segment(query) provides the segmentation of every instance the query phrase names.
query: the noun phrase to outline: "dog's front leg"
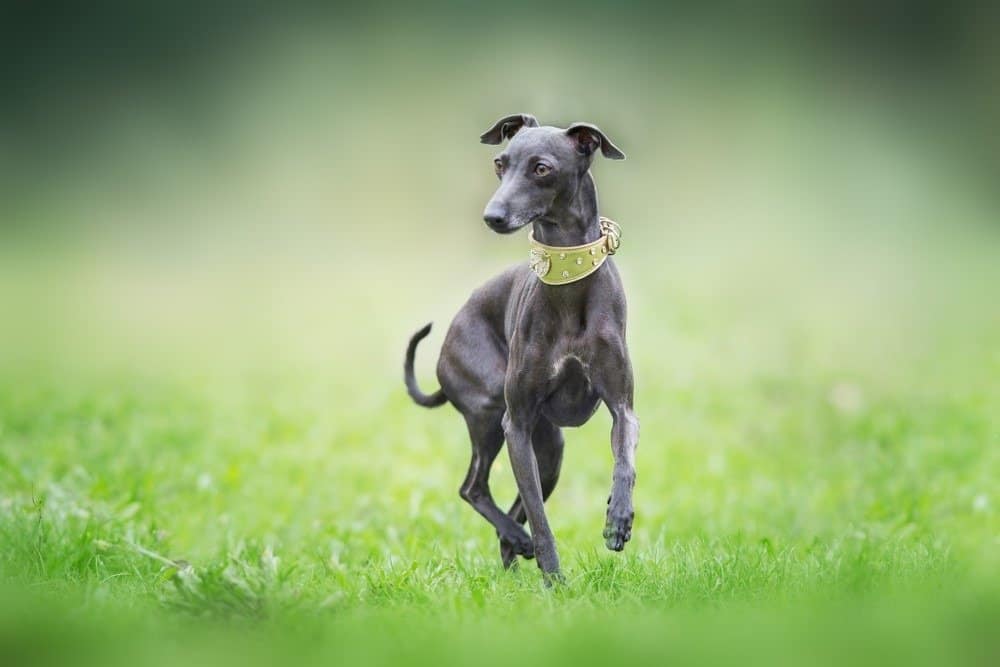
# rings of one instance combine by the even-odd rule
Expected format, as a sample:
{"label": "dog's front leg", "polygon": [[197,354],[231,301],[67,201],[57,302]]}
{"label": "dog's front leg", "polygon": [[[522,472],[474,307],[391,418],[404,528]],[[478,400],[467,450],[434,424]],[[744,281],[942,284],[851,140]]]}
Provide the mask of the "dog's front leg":
{"label": "dog's front leg", "polygon": [[607,548],[616,551],[621,551],[631,536],[634,513],[632,496],[636,477],[635,464],[635,451],[638,443],[639,423],[630,404],[622,404],[610,406],[613,419],[611,442],[614,460],[613,481],[607,509],[606,525],[603,533]]}
{"label": "dog's front leg", "polygon": [[554,539],[544,511],[543,497],[536,458],[532,446],[531,435],[537,415],[534,410],[526,414],[516,411],[512,413],[508,402],[508,412],[504,415],[503,424],[511,463],[521,500],[527,516],[531,532],[535,556],[548,584],[561,580],[559,561]]}
{"label": "dog's front leg", "polygon": [[623,337],[616,332],[598,338],[600,354],[596,370],[598,392],[612,415],[611,445],[614,463],[611,492],[609,497],[604,533],[607,549],[620,552],[631,537],[634,515],[633,502],[633,491],[636,477],[635,456],[639,435],[639,422],[633,411],[634,384],[631,365]]}

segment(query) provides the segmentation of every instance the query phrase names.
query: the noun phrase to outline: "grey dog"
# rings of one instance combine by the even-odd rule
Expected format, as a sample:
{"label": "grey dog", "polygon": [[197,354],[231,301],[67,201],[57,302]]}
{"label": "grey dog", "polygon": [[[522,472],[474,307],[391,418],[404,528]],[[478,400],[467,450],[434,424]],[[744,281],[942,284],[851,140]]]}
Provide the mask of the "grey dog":
{"label": "grey dog", "polygon": [[[472,443],[472,461],[459,494],[496,528],[504,567],[510,567],[517,555],[536,559],[548,582],[560,578],[559,556],[543,505],[559,479],[564,444],[561,427],[581,426],[594,414],[602,400],[612,414],[611,447],[615,462],[603,536],[609,549],[619,552],[630,538],[634,514],[632,499],[639,426],[633,410],[633,374],[625,339],[626,302],[619,273],[609,257],[583,278],[566,284],[547,284],[527,262],[512,267],[477,289],[455,317],[447,333],[436,370],[441,389],[428,396],[418,388],[413,369],[416,346],[431,331],[429,323],[411,338],[405,356],[405,381],[410,396],[420,406],[435,407],[450,401],[465,418]],[[591,124],[575,123],[565,129],[541,125],[529,114],[505,116],[480,137],[483,143],[495,145],[510,139],[508,146],[494,160],[500,185],[484,210],[484,221],[494,231],[505,235],[532,224],[532,240],[559,251],[597,242],[603,233],[595,185],[589,170],[597,150],[612,160],[626,157],[601,130]],[[507,513],[497,506],[489,487],[490,468],[506,438],[519,495]],[[531,536],[522,526],[528,520]]]}

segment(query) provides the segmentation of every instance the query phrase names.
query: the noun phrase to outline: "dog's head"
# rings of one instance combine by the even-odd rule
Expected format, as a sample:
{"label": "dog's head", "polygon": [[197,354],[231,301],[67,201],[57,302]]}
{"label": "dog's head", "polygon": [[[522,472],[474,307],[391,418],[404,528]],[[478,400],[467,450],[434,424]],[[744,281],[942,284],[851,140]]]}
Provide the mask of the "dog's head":
{"label": "dog's head", "polygon": [[626,157],[599,128],[587,123],[575,123],[564,129],[540,125],[530,114],[517,114],[500,119],[480,137],[482,143],[497,145],[508,139],[510,144],[493,160],[500,185],[484,210],[484,220],[493,231],[505,234],[514,232],[537,219],[549,216],[555,207],[571,201],[579,190],[581,181],[586,175],[598,148],[604,157],[620,160]]}

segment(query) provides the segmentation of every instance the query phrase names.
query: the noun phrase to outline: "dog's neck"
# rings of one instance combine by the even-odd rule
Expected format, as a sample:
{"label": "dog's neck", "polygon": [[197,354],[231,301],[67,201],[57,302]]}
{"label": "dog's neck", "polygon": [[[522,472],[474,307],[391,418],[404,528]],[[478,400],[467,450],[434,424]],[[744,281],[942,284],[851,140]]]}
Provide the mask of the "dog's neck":
{"label": "dog's neck", "polygon": [[533,221],[533,238],[543,244],[551,246],[575,246],[593,242],[602,236],[598,206],[598,200],[596,186],[589,171],[582,176],[576,191],[562,194],[557,198],[548,214]]}

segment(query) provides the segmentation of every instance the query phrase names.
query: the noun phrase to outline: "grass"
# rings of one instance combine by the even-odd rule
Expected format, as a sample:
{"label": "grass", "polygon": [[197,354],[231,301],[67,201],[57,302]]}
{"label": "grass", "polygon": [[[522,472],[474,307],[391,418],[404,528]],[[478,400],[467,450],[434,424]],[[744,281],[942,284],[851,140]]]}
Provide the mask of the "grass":
{"label": "grass", "polygon": [[[348,663],[504,664],[517,663],[988,664],[1000,653],[1000,495],[1000,241],[992,208],[965,195],[947,166],[923,156],[896,114],[873,120],[838,89],[779,97],[764,78],[708,91],[689,85],[649,87],[659,65],[647,61],[552,73],[549,109],[509,102],[546,118],[564,113],[598,79],[615,86],[603,115],[630,156],[624,167],[596,166],[605,209],[626,230],[619,264],[627,286],[641,434],[634,537],[623,555],[605,552],[601,535],[611,470],[607,414],[568,434],[563,476],[548,506],[568,582],[547,591],[533,562],[502,572],[492,529],[457,497],[470,452],[463,425],[450,406],[429,412],[408,402],[399,373],[407,336],[430,319],[438,325],[418,353],[418,371],[426,388],[445,324],[475,285],[524,254],[524,237],[496,238],[471,217],[489,194],[488,160],[455,140],[482,131],[466,105],[475,98],[495,116],[494,82],[475,67],[426,78],[415,61],[376,86],[359,85],[349,108],[326,84],[328,61],[356,77],[352,58],[317,58],[311,68],[248,69],[266,106],[245,105],[238,86],[218,123],[237,152],[218,163],[156,127],[131,126],[136,147],[155,137],[176,152],[93,166],[98,192],[46,200],[43,213],[101,220],[0,248],[0,651],[8,664]],[[492,477],[495,496],[507,504],[515,491],[503,454]],[[358,118],[353,108],[390,109],[417,83],[402,116]],[[152,198],[118,196],[134,171]],[[400,147],[421,153],[435,145],[426,167],[397,157]],[[535,71],[532,56],[506,72]]]}
{"label": "grass", "polygon": [[[993,628],[1000,617],[997,503],[999,388],[995,382],[1000,329],[974,291],[948,306],[951,319],[928,318],[918,304],[941,306],[932,290],[896,306],[900,317],[873,323],[864,304],[837,308],[846,323],[832,323],[793,295],[757,314],[684,267],[669,269],[672,289],[660,288],[640,264],[633,276],[633,345],[639,377],[639,413],[643,422],[635,538],[622,556],[603,551],[600,534],[610,470],[607,415],[570,434],[562,483],[548,506],[569,578],[565,587],[546,591],[532,562],[511,573],[500,570],[493,533],[456,495],[469,451],[460,421],[449,408],[431,412],[409,405],[394,370],[409,321],[367,332],[369,339],[319,354],[288,333],[233,343],[237,351],[205,362],[183,333],[120,333],[119,323],[89,322],[106,334],[37,341],[6,361],[0,401],[0,567],[4,589],[2,641],[8,654],[33,660],[267,662],[272,660],[442,663],[698,659],[725,662],[977,662],[997,651]],[[82,332],[62,298],[50,298],[41,316]],[[502,457],[493,479],[499,498],[513,496],[513,481]],[[855,287],[817,283],[812,286],[830,303]],[[655,327],[660,298],[672,302],[671,328]],[[273,346],[291,338],[303,359],[279,355]],[[950,328],[963,320],[977,326],[961,336]],[[83,274],[79,288],[82,294],[100,294]],[[316,333],[341,331],[335,316]],[[429,344],[420,363],[431,364]]]}

